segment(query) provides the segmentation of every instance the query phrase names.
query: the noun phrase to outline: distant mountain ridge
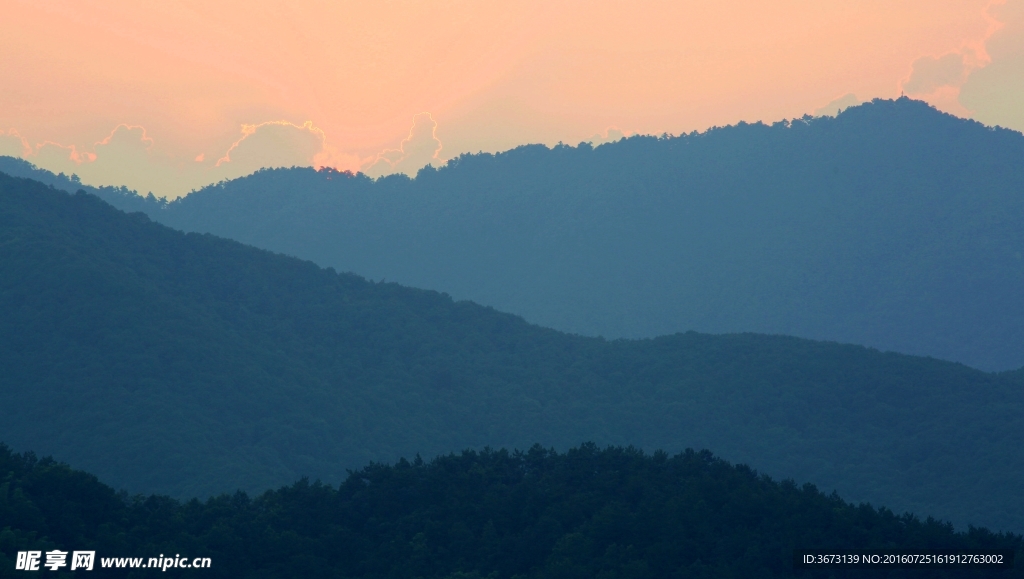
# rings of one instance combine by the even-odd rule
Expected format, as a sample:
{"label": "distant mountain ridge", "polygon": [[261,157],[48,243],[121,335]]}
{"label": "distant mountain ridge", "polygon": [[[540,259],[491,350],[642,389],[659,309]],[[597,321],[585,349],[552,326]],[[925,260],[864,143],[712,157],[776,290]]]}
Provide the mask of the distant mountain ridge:
{"label": "distant mountain ridge", "polygon": [[635,137],[595,148],[527,146],[499,154],[462,155],[443,168],[422,170],[414,181],[400,176],[378,180],[307,169],[272,170],[206,188],[167,204],[103,191],[97,193],[124,210],[144,210],[155,220],[186,231],[208,232],[368,277],[441,291],[526,317],[530,322],[578,334],[637,338],[691,330],[715,333],[756,332],[832,340],[957,361],[989,371],[1024,367],[1024,162],[1024,135],[943,114],[921,102],[903,98],[851,107],[836,117],[808,118],[773,125],[741,124],[678,137]]}
{"label": "distant mountain ridge", "polygon": [[33,181],[0,176],[0,441],[69,461],[133,492],[164,492],[179,496],[206,495],[238,488],[261,491],[307,475],[335,483],[366,463],[487,446],[525,449],[537,443],[562,449],[587,441],[677,452],[687,447],[712,449],[724,458],[842,493],[847,498],[1004,530],[1024,530],[1024,439],[1018,424],[1024,405],[1022,373],[987,374],[955,363],[874,351],[860,347],[777,336],[677,334],[649,340],[608,342],[532,326],[519,318],[433,292],[374,282],[205,234],[186,234],[152,222],[142,214],[123,214],[89,194],[68,195]]}

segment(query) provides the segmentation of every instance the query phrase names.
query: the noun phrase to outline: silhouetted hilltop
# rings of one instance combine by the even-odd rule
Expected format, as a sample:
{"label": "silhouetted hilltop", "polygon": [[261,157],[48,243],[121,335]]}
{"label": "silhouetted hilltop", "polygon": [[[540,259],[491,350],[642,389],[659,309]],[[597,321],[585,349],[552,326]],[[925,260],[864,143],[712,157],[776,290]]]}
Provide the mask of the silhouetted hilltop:
{"label": "silhouetted hilltop", "polygon": [[772,125],[744,124],[676,137],[635,137],[595,148],[527,146],[499,154],[463,155],[439,169],[424,169],[415,180],[394,176],[379,181],[308,169],[273,170],[207,188],[171,203],[129,201],[107,192],[104,198],[121,208],[147,211],[152,218],[180,229],[212,233],[361,275],[439,291],[524,316],[528,321],[570,332],[609,337],[646,337],[690,330],[717,333],[750,331],[839,341],[957,361],[989,371],[1024,367],[1024,135],[943,114],[918,101],[874,101],[845,111],[837,117],[807,118]]}
{"label": "silhouetted hilltop", "polygon": [[741,465],[735,467],[705,452],[688,451],[671,457],[661,451],[648,456],[632,448],[599,449],[587,444],[561,454],[535,446],[527,452],[484,451],[388,465],[372,464],[348,475],[338,487],[305,481],[251,498],[242,492],[184,504],[165,497],[120,497],[92,476],[50,460],[15,454],[0,444],[0,472],[6,473],[0,492],[0,578],[24,576],[14,564],[17,550],[95,550],[94,570],[105,577],[157,572],[128,568],[133,557],[143,566],[159,556],[210,565],[200,570],[171,568],[167,574],[210,577],[308,577],[481,579],[607,577],[753,577],[856,578],[1023,577],[1024,567],[996,570],[966,566],[950,569],[793,569],[794,549],[1002,549],[1024,559],[1024,543],[1019,535],[995,534],[981,528],[955,534],[950,525],[845,502],[836,495],[826,496],[811,485],[776,482]]}
{"label": "silhouetted hilltop", "polygon": [[584,440],[653,449],[713,448],[725,458],[841,492],[848,498],[1001,529],[1024,529],[1024,439],[1019,426],[1024,400],[1021,373],[988,374],[954,363],[874,351],[860,347],[774,336],[678,334],[649,340],[608,342],[531,326],[519,318],[433,292],[366,280],[208,235],[182,233],[152,222],[141,214],[126,215],[88,194],[68,195],[33,181],[0,177],[0,441],[79,464],[120,488],[185,496],[270,488],[306,475],[336,482],[366,462],[484,447],[527,448],[536,443],[563,449]]}

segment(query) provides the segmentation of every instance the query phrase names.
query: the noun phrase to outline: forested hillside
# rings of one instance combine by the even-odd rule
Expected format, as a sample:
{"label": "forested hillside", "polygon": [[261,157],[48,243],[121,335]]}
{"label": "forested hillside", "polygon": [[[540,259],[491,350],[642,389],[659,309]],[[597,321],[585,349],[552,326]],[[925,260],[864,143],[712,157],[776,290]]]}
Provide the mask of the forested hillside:
{"label": "forested hillside", "polygon": [[528,324],[519,318],[437,293],[366,280],[207,235],[182,233],[151,222],[142,214],[127,215],[84,193],[71,196],[28,180],[0,177],[0,442],[70,461],[129,491],[205,496],[233,489],[260,491],[307,476],[334,482],[368,462],[489,446],[526,449],[536,443],[561,449],[587,441],[677,452],[687,447],[712,449],[727,459],[843,493],[843,497],[1000,529],[1024,530],[1024,435],[1018,426],[1024,403],[1021,373],[988,374],[949,362],[880,352],[860,347],[774,336],[681,334],[640,341],[612,341],[568,335]]}
{"label": "forested hillside", "polygon": [[[856,578],[1024,577],[1024,543],[1019,535],[995,534],[981,528],[955,534],[949,525],[846,502],[811,486],[775,481],[744,466],[733,466],[705,452],[647,455],[630,448],[599,449],[588,444],[561,454],[535,446],[527,452],[492,451],[456,453],[427,462],[403,460],[392,466],[373,464],[351,473],[337,486],[303,481],[253,497],[240,493],[184,503],[162,496],[121,497],[92,476],[47,459],[15,454],[0,445],[0,472],[7,473],[0,487],[0,577],[22,577],[13,564],[18,550],[95,550],[93,575],[150,577],[156,570],[103,567],[136,558],[141,566],[158,557],[210,560],[208,569],[166,569],[166,575],[213,578],[312,577],[469,579],[680,578],[746,579],[751,577]],[[1012,552],[1017,563],[1012,569],[794,569],[794,549],[998,549]]]}
{"label": "forested hillside", "polygon": [[945,115],[921,102],[901,99],[868,103],[836,116],[772,124],[744,124],[676,137],[636,137],[598,147],[528,146],[499,154],[463,155],[438,170],[423,170],[414,181],[400,176],[379,180],[301,169],[267,171],[204,189],[168,204],[107,190],[97,192],[124,210],[146,209],[151,217],[179,229],[212,233],[364,276],[435,290],[523,316],[532,323],[586,335],[638,338],[686,331],[771,333],[838,341],[957,361],[989,371],[1024,367],[1024,135]]}

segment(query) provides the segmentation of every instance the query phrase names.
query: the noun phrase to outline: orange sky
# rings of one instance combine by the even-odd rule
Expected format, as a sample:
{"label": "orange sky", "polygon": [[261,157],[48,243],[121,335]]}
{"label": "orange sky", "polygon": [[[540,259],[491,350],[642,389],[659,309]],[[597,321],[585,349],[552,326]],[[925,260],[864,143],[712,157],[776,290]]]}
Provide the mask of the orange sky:
{"label": "orange sky", "polygon": [[0,0],[3,19],[0,53],[0,154],[20,155],[50,170],[78,173],[89,184],[119,184],[172,197],[212,181],[242,175],[264,165],[328,165],[380,174],[439,162],[463,152],[503,150],[524,143],[575,143],[605,135],[610,127],[628,133],[680,133],[747,120],[772,121],[820,111],[834,101],[847,105],[874,97],[897,97],[902,89],[945,110],[1024,130],[1024,53],[1024,0],[804,0],[628,1],[495,0],[259,1]]}

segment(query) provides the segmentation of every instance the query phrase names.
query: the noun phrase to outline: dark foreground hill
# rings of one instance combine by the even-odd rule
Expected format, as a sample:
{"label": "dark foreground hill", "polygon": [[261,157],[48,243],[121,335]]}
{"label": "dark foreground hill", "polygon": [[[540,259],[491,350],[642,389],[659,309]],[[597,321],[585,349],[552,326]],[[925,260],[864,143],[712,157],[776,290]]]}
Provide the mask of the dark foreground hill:
{"label": "dark foreground hill", "polygon": [[752,334],[713,336],[690,333],[636,341],[612,341],[568,335],[526,324],[522,319],[441,294],[366,280],[207,235],[182,233],[154,223],[141,214],[126,215],[88,194],[67,195],[31,181],[0,177],[0,441],[70,461],[129,491],[206,496],[232,488],[259,491],[307,476],[336,482],[366,462],[484,447],[528,448],[536,443],[563,449],[584,440],[650,449],[712,448],[725,458],[843,493],[847,498],[999,529],[1024,530],[1024,392],[1021,373],[988,374],[957,364],[830,343]]}
{"label": "dark foreground hill", "polygon": [[1024,367],[1024,135],[943,114],[920,102],[901,99],[864,104],[837,116],[773,124],[742,124],[674,138],[637,137],[595,148],[526,146],[501,154],[464,155],[438,170],[423,170],[414,181],[398,176],[379,181],[305,169],[267,171],[198,191],[166,205],[111,189],[98,192],[119,208],[146,209],[154,219],[183,230],[209,232],[368,277],[436,290],[523,316],[532,323],[586,335],[638,338],[684,331],[776,333],[851,343],[956,361],[989,371]]}
{"label": "dark foreground hill", "polygon": [[[251,498],[243,493],[184,503],[160,496],[126,498],[92,476],[52,461],[13,453],[0,445],[0,472],[8,473],[0,487],[0,578],[25,576],[14,568],[17,551],[95,551],[94,570],[88,576],[152,576],[156,569],[116,567],[163,557],[209,566],[201,569],[167,569],[169,575],[207,578],[320,577],[423,579],[725,578],[1024,577],[1024,543],[1019,535],[994,534],[982,528],[954,534],[952,526],[850,503],[791,481],[776,482],[743,466],[733,466],[705,452],[646,456],[636,450],[585,445],[561,454],[535,447],[524,453],[503,451],[465,452],[425,462],[403,460],[393,466],[374,464],[350,474],[338,487],[301,482]],[[1019,564],[1004,571],[969,567],[923,569],[796,569],[793,564],[794,549],[1007,550]]]}

